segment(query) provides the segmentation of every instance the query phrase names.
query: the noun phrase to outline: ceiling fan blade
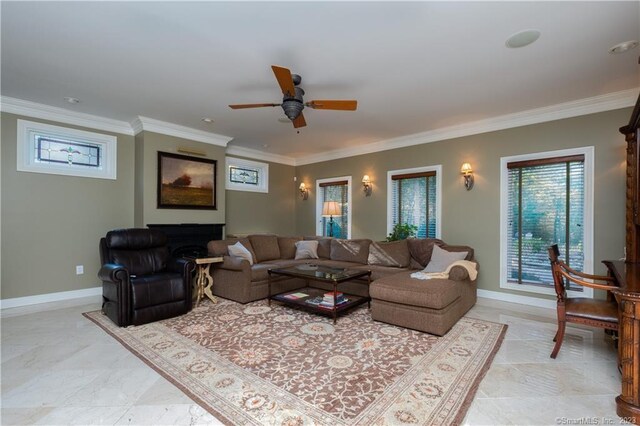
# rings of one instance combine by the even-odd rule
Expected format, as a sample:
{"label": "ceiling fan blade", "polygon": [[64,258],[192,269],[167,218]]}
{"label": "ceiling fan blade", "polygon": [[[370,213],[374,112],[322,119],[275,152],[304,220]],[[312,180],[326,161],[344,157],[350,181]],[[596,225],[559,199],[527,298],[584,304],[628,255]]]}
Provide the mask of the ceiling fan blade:
{"label": "ceiling fan blade", "polygon": [[261,103],[259,104],[243,104],[229,105],[230,108],[235,109],[255,108],[262,107],[272,107],[279,106],[282,104],[268,103]]}
{"label": "ceiling fan blade", "polygon": [[273,65],[272,64],[272,69],[279,84],[281,88],[283,95],[292,97],[295,96],[295,90],[292,75],[289,69]]}
{"label": "ceiling fan blade", "polygon": [[305,105],[311,108],[317,109],[340,110],[357,110],[357,100],[314,100],[306,103]]}
{"label": "ceiling fan blade", "polygon": [[304,127],[307,125],[303,115],[301,112],[298,117],[295,119],[293,121],[294,128],[297,128]]}

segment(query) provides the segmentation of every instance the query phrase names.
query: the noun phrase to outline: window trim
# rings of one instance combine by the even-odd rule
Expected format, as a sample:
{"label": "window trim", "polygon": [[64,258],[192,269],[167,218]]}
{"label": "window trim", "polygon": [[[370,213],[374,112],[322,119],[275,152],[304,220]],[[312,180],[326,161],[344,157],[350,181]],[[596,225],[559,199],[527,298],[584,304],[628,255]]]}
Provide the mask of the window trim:
{"label": "window trim", "polygon": [[[18,171],[58,175],[94,178],[115,180],[117,176],[117,137],[115,136],[71,128],[20,119],[17,119],[17,136],[16,141],[17,145],[16,166]],[[35,149],[35,134],[45,135],[55,138],[61,138],[73,141],[100,145],[104,163],[103,168],[88,168],[52,162],[36,162],[33,153]]]}
{"label": "window trim", "polygon": [[347,237],[348,239],[352,238],[352,212],[353,208],[352,185],[352,176],[340,176],[342,177],[325,178],[316,180],[316,236],[323,236],[322,217],[322,193],[321,188],[324,184],[333,182],[337,183],[347,181],[347,199],[348,210],[347,219],[348,223],[347,230]]}
{"label": "window trim", "polygon": [[[518,284],[507,282],[507,253],[508,245],[506,241],[508,230],[508,163],[563,157],[578,155],[584,155],[584,221],[583,225],[584,233],[584,273],[593,275],[594,263],[594,246],[593,242],[594,230],[594,146],[583,147],[518,155],[506,157],[501,157],[500,168],[500,288],[530,293],[552,295],[556,294],[553,286],[546,287],[530,284]],[[572,290],[567,290],[568,296],[593,298],[593,288],[583,287],[583,291],[579,292]]]}
{"label": "window trim", "polygon": [[441,239],[442,219],[442,172],[442,164],[425,166],[413,168],[394,170],[389,170],[387,173],[387,235],[393,231],[393,193],[392,189],[393,181],[392,176],[397,175],[410,175],[418,173],[424,173],[435,172],[436,178],[436,238]]}
{"label": "window trim", "polygon": [[[225,161],[225,190],[268,193],[269,191],[269,164],[267,163],[226,156]],[[258,172],[259,185],[255,186],[249,186],[245,184],[238,183],[230,181],[230,167],[249,167],[257,170]]]}

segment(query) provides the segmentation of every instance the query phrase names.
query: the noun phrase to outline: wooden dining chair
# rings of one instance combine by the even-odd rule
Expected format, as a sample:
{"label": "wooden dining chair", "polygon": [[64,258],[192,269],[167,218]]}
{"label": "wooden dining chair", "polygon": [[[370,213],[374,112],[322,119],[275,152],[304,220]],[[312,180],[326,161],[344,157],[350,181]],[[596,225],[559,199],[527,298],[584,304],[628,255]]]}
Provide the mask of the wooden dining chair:
{"label": "wooden dining chair", "polygon": [[618,311],[617,304],[614,299],[610,297],[606,300],[578,297],[567,297],[566,289],[570,282],[583,286],[606,291],[610,291],[616,285],[612,277],[586,274],[572,269],[565,263],[559,259],[559,251],[556,243],[548,248],[557,300],[557,309],[558,329],[554,338],[555,346],[550,357],[555,359],[561,347],[567,322],[582,324],[614,331],[618,331]]}

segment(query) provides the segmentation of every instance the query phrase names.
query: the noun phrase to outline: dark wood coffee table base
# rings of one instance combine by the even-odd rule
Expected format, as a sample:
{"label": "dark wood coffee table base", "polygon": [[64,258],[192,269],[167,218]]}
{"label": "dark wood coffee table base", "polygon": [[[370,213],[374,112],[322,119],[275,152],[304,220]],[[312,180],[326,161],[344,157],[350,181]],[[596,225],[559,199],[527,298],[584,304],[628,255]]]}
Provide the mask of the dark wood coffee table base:
{"label": "dark wood coffee table base", "polygon": [[[314,313],[331,316],[335,325],[338,314],[365,303],[369,303],[369,308],[371,299],[372,298],[343,293],[344,297],[348,299],[346,303],[336,306],[336,295],[338,291],[339,284],[343,282],[358,278],[367,277],[369,285],[371,282],[371,271],[345,271],[334,273],[328,273],[325,277],[311,275],[310,271],[300,270],[295,267],[284,268],[269,270],[269,274],[268,305],[271,306],[271,300],[275,300],[284,304],[295,307],[299,307]],[[307,283],[306,287],[273,295],[271,293],[271,285],[272,275],[279,276],[286,276],[304,279]],[[304,301],[308,299],[319,296],[323,296],[328,291],[326,290],[309,286],[309,281],[314,281],[328,283],[333,285],[334,305],[331,309],[309,304]],[[290,299],[283,296],[294,293],[304,293],[310,296],[298,299]]]}

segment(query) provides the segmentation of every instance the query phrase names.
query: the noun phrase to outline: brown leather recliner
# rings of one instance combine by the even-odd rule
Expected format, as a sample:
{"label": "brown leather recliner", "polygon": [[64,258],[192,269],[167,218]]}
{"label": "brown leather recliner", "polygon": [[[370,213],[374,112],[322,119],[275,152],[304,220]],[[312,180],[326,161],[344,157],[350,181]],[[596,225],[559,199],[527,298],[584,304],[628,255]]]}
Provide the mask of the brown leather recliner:
{"label": "brown leather recliner", "polygon": [[103,303],[102,310],[117,326],[139,325],[184,314],[192,309],[192,279],[195,263],[185,259],[172,259],[169,254],[166,235],[157,230],[145,229],[122,229],[108,232],[106,236],[100,240],[100,251],[102,266],[98,274],[103,283]]}

